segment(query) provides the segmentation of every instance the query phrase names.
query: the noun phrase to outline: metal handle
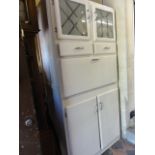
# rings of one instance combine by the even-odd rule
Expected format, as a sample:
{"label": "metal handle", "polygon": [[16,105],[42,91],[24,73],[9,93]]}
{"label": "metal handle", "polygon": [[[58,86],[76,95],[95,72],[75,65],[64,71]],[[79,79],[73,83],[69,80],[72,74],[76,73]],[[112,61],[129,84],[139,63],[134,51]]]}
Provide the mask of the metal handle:
{"label": "metal handle", "polygon": [[32,127],[33,123],[33,119],[31,118],[27,118],[25,121],[25,126],[30,127]]}
{"label": "metal handle", "polygon": [[104,47],[104,50],[109,50],[110,48],[111,47],[106,47],[108,46]]}
{"label": "metal handle", "polygon": [[96,62],[100,60],[99,58],[95,58],[90,60],[93,62]]}
{"label": "metal handle", "polygon": [[83,50],[85,48],[83,47],[77,47],[74,49],[79,50]]}

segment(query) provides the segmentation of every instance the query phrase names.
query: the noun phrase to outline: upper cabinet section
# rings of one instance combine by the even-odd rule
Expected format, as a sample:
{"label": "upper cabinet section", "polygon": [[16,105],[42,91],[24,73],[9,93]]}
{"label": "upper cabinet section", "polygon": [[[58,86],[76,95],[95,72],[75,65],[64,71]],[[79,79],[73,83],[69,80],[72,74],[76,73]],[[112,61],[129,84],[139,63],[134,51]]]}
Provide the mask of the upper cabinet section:
{"label": "upper cabinet section", "polygon": [[90,17],[89,13],[90,14],[88,6],[88,1],[84,0],[55,0],[55,4],[56,18],[58,33],[58,39],[78,39],[89,40],[90,38],[90,25],[89,21]]}
{"label": "upper cabinet section", "polygon": [[56,22],[57,27],[58,39],[64,39],[89,40],[93,40],[98,42],[103,41],[115,41],[115,20],[114,11],[113,9],[103,5],[87,0],[55,0],[55,4]]}
{"label": "upper cabinet section", "polygon": [[115,20],[114,11],[113,9],[106,6],[95,3],[90,2],[92,3],[91,4],[93,15],[93,23],[94,40],[97,41],[115,41]]}

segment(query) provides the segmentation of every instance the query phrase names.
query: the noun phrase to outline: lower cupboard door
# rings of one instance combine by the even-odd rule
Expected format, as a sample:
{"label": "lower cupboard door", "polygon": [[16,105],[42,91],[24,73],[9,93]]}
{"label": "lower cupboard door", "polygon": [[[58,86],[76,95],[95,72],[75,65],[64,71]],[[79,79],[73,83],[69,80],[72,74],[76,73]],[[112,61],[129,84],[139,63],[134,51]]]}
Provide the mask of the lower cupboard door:
{"label": "lower cupboard door", "polygon": [[102,149],[106,149],[108,147],[120,136],[119,119],[119,113],[118,96],[117,89],[113,89],[112,91],[106,92],[102,94],[98,95],[99,111],[99,117],[100,127],[101,143],[101,147]]}
{"label": "lower cupboard door", "polygon": [[99,131],[98,121],[97,104],[95,96],[94,98],[89,99],[75,105],[68,106],[66,109],[67,117],[68,130],[70,146],[71,151],[71,155],[94,155],[100,150],[100,146]]}

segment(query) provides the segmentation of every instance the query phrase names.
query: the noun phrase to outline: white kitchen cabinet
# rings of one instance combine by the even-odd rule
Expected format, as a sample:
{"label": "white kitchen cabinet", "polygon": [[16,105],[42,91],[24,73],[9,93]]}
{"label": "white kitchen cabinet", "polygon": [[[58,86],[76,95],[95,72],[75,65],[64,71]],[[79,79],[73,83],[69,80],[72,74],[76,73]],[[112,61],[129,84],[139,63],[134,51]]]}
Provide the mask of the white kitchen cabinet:
{"label": "white kitchen cabinet", "polygon": [[119,121],[119,111],[117,85],[118,81],[117,76],[117,53],[116,44],[115,21],[115,16],[114,11],[112,8],[86,0],[54,0],[53,8],[55,9],[55,17],[56,23],[53,22],[57,29],[55,33],[58,37],[54,39],[59,51],[57,55],[59,66],[58,68],[60,72],[61,78],[60,86],[61,90],[62,103],[65,108],[65,123],[64,123],[66,135],[65,136],[68,148],[69,155],[100,155],[107,149],[112,146],[112,144],[118,140],[120,136]]}
{"label": "white kitchen cabinet", "polygon": [[58,33],[58,39],[82,39],[86,40],[90,39],[90,14],[88,2],[87,0],[54,0],[55,2],[56,21]]}
{"label": "white kitchen cabinet", "polygon": [[98,117],[97,106],[96,97],[94,97],[87,100],[81,102],[75,105],[68,106],[66,109],[67,116],[68,134],[69,134],[70,148],[71,155],[95,155],[98,151],[99,153],[100,147],[99,129],[98,122]]}
{"label": "white kitchen cabinet", "polygon": [[92,9],[91,9],[93,16],[92,25],[93,23],[93,30],[94,40],[97,41],[115,41],[115,19],[114,10],[112,8],[102,5],[92,2],[90,2],[91,6]]}
{"label": "white kitchen cabinet", "polygon": [[117,74],[116,59],[116,55],[105,55],[107,56],[93,57],[87,57],[73,58],[69,58],[61,59],[61,68],[62,80],[64,97],[68,97],[86,91],[117,82]]}
{"label": "white kitchen cabinet", "polygon": [[99,121],[100,127],[101,145],[101,149],[104,149],[111,145],[114,140],[118,138],[120,134],[119,121],[119,111],[118,98],[118,94],[117,89],[115,89],[108,92],[102,93],[104,94],[99,94],[97,97],[98,102],[99,106]]}

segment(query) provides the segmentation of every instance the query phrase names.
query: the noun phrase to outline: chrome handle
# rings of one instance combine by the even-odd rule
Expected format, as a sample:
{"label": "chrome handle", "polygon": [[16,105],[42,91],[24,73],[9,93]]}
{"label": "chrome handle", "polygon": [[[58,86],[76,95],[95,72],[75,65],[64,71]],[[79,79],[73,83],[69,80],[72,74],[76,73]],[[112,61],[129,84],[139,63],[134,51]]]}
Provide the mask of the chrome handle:
{"label": "chrome handle", "polygon": [[79,50],[83,50],[85,48],[83,47],[77,47],[74,49]]}
{"label": "chrome handle", "polygon": [[99,58],[95,58],[90,60],[93,62],[96,62],[100,60]]}
{"label": "chrome handle", "polygon": [[27,118],[24,123],[25,123],[25,126],[30,127],[34,126],[33,125],[33,119],[31,118]]}
{"label": "chrome handle", "polygon": [[111,47],[106,47],[108,46],[104,47],[104,50],[109,50],[110,48]]}

